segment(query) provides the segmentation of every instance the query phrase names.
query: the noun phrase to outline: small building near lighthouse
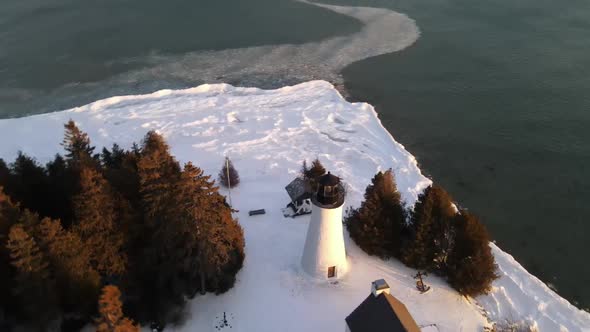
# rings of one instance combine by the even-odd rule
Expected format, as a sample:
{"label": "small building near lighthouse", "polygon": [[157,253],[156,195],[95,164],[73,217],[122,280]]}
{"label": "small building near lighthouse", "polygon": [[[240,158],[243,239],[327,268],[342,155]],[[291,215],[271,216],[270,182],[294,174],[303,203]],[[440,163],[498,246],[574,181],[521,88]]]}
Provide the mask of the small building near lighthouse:
{"label": "small building near lighthouse", "polygon": [[328,172],[319,178],[317,186],[311,196],[312,208],[311,218],[308,229],[301,262],[303,270],[311,276],[321,279],[327,279],[338,278],[344,275],[347,271],[348,267],[344,242],[342,216],[343,216],[343,206],[345,199],[345,190],[340,178]]}
{"label": "small building near lighthouse", "polygon": [[390,288],[385,280],[379,279],[371,283],[371,294],[349,315],[345,318],[345,332],[420,332],[420,328],[404,304],[392,295],[390,293]]}
{"label": "small building near lighthouse", "polygon": [[292,182],[288,184],[285,188],[288,194],[292,201],[282,210],[284,217],[295,217],[301,215],[308,214],[312,212],[312,202],[311,204],[312,191],[309,182],[300,177],[296,177]]}

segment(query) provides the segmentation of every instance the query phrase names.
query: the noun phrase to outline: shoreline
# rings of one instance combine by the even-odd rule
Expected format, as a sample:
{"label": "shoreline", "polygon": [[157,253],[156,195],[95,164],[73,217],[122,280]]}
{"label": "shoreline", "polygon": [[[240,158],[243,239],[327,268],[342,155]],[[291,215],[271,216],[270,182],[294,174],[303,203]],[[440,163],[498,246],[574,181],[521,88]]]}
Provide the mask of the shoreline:
{"label": "shoreline", "polygon": [[[382,124],[375,109],[368,103],[349,103],[333,84],[323,81],[314,81],[272,90],[265,90],[254,88],[238,88],[225,84],[202,85],[194,88],[179,90],[162,90],[146,95],[117,96],[97,101],[90,104],[63,111],[13,119],[0,120],[0,129],[7,133],[12,133],[11,143],[1,146],[0,156],[10,161],[19,149],[28,154],[37,146],[43,146],[53,141],[59,146],[54,133],[44,134],[36,128],[61,128],[63,120],[71,117],[84,123],[83,129],[89,131],[92,137],[104,137],[105,142],[113,140],[125,143],[135,140],[131,132],[121,132],[123,127],[119,129],[117,118],[123,116],[120,112],[127,112],[131,111],[136,120],[132,118],[125,120],[134,123],[151,113],[150,108],[151,103],[168,103],[192,97],[214,98],[232,93],[257,95],[278,94],[288,94],[294,100],[306,94],[313,94],[320,98],[334,101],[340,107],[353,107],[362,109],[374,119],[368,124],[374,131],[381,132],[380,137],[386,137],[394,147],[405,154],[408,159],[404,161],[404,167],[415,167],[421,178],[407,178],[399,174],[400,192],[403,191],[406,202],[411,202],[418,192],[409,188],[420,189],[424,186],[413,181],[430,181],[421,175],[415,159],[391,134]],[[547,318],[545,311],[549,312],[555,306],[572,313],[577,312],[580,320],[587,319],[590,325],[590,315],[573,305],[527,271],[509,254],[498,248],[498,257],[502,259],[504,277],[495,285],[496,289],[491,295],[475,299],[493,316],[501,317],[506,312],[493,310],[500,302],[504,310],[510,307],[510,295],[517,294],[521,299],[529,299],[525,304],[512,309],[524,314],[523,309],[532,310],[526,316]],[[53,157],[55,151],[43,150],[41,154],[33,154],[43,162]],[[133,132],[146,130],[150,127],[164,125],[152,121],[140,126],[134,126]],[[174,131],[169,133],[185,140],[182,133]],[[25,137],[31,131],[41,133],[36,137]],[[534,299],[527,292],[537,292]],[[528,285],[531,289],[524,289],[521,285]],[[173,150],[180,148],[171,143]],[[189,140],[183,144],[194,144]],[[105,113],[105,109],[115,111]],[[538,307],[544,302],[544,308]]]}
{"label": "shoreline", "polygon": [[[577,301],[573,301],[563,296],[559,292],[559,288],[555,285],[550,282],[545,281],[535,274],[530,272],[519,262],[522,267],[527,273],[535,278],[549,289],[555,293],[561,298],[565,300],[570,304],[580,310],[586,312],[590,314],[590,306],[581,306]],[[337,89],[344,99],[351,103],[362,102],[371,103],[371,101],[362,98],[354,95],[355,94],[346,87],[347,83],[343,78],[343,83],[329,82]],[[507,254],[511,257],[514,257],[510,252],[504,251],[498,246],[496,246],[496,240],[492,232],[492,242],[498,249]],[[421,167],[420,169],[422,173],[429,178],[433,179],[433,175],[427,172]],[[381,121],[379,114],[383,114],[374,105],[377,115]],[[389,130],[383,126],[383,129],[389,132]],[[416,160],[419,159],[415,156]],[[418,164],[422,166],[419,162]],[[485,219],[484,222],[485,225]]]}
{"label": "shoreline", "polygon": [[[330,74],[336,75],[337,80],[332,82],[335,88],[342,96],[346,100],[350,102],[359,102],[360,100],[354,98],[351,92],[346,89],[346,83],[342,77],[337,77],[340,75],[341,71],[340,72],[332,73]],[[171,60],[169,59],[165,61],[161,61],[158,57],[154,57],[153,61],[156,67],[163,66],[164,70],[165,69],[173,67],[166,61]],[[324,5],[320,3],[315,2],[311,2],[303,0],[298,0],[301,2],[307,3],[311,5],[330,9],[328,8],[332,5]],[[279,84],[286,82],[288,83],[290,81],[286,79],[283,81],[279,82]],[[366,59],[361,59],[356,61],[352,63],[355,63]],[[247,86],[248,79],[244,80],[244,82]],[[212,52],[203,52],[212,55]],[[588,311],[590,308],[585,308],[584,310]],[[113,94],[117,94],[115,90]],[[185,62],[190,64],[190,61]],[[256,80],[251,80],[253,83]],[[338,7],[337,5],[332,7]],[[141,73],[138,75],[141,77]],[[174,87],[174,84],[170,85]],[[116,78],[115,81],[118,79],[120,78]],[[305,82],[304,80],[300,82]],[[100,99],[99,97],[95,99]],[[423,172],[425,170],[420,170]],[[160,71],[162,68],[159,68]],[[168,61],[173,62],[175,61]],[[345,15],[347,14],[342,14]],[[271,49],[273,48],[268,48]]]}
{"label": "shoreline", "polygon": [[[518,267],[534,280],[541,284],[547,290],[555,294],[557,299],[565,301],[569,305],[583,312],[590,314],[590,307],[587,308],[578,306],[559,294],[555,286],[542,280],[534,274],[530,272],[515,259],[513,255],[508,252],[503,250],[493,241],[489,243],[492,247],[493,251],[497,252],[512,261],[518,264]],[[346,82],[343,78],[342,83],[330,82],[346,101],[352,103],[367,103],[370,105],[369,101],[363,101],[359,98],[354,97],[353,93],[346,87]],[[381,125],[383,130],[389,133],[393,141],[397,142],[393,136],[382,123]],[[379,113],[373,105],[375,112],[375,116],[379,119]],[[420,172],[424,174],[423,168],[420,168]],[[412,156],[418,161],[418,160],[413,154]],[[430,178],[429,174],[428,178]]]}

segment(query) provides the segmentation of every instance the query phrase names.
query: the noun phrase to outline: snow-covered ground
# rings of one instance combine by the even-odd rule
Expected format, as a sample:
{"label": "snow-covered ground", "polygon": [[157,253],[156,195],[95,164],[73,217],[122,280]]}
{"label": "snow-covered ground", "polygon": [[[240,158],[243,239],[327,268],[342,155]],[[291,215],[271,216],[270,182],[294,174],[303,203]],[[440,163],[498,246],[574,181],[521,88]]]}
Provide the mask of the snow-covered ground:
{"label": "snow-covered ground", "polygon": [[[484,311],[494,320],[526,320],[534,323],[540,331],[590,331],[590,315],[574,307],[525,270],[509,255],[492,245],[502,277],[496,281],[492,294],[469,300],[460,296],[440,279],[429,275],[425,281],[434,290],[422,295],[415,289],[414,271],[395,260],[385,261],[366,255],[345,235],[350,271],[338,284],[310,280],[299,268],[309,217],[283,218],[281,210],[289,200],[284,188],[297,174],[302,160],[318,157],[327,168],[344,179],[349,187],[348,206],[358,206],[364,189],[376,171],[393,168],[403,199],[413,205],[419,192],[431,183],[421,173],[414,158],[382,126],[372,106],[364,103],[347,103],[328,82],[314,81],[295,86],[272,90],[237,88],[225,84],[207,85],[179,91],[163,90],[149,95],[114,97],[66,111],[15,119],[0,120],[0,157],[12,161],[19,150],[37,157],[40,162],[46,162],[59,152],[65,121],[73,118],[98,148],[116,142],[128,148],[133,141],[138,142],[148,130],[155,129],[166,137],[175,156],[181,161],[192,161],[209,173],[216,174],[227,154],[232,159],[242,178],[241,186],[232,192],[232,200],[246,237],[246,260],[235,287],[222,296],[208,295],[196,298],[188,307],[189,317],[178,331],[344,331],[344,319],[369,293],[371,280],[383,278],[390,284],[392,294],[405,303],[420,326],[435,324],[439,331],[480,331],[487,323]],[[265,208],[266,215],[249,217],[247,210]],[[219,326],[225,314],[231,329]]]}

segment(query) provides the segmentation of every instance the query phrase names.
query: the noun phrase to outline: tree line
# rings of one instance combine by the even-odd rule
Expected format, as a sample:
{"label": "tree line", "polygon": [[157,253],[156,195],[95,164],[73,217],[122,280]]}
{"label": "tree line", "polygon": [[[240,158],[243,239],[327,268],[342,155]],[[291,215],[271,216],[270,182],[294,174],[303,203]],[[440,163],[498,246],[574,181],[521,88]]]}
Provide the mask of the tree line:
{"label": "tree line", "polygon": [[99,331],[115,331],[114,326],[123,326],[116,331],[134,331],[137,326],[133,321],[159,328],[181,319],[185,302],[200,293],[223,293],[233,286],[244,259],[244,240],[243,231],[214,181],[199,168],[190,162],[182,165],[172,156],[163,137],[153,131],[148,132],[141,143],[126,151],[116,144],[96,154],[87,134],[80,130],[72,120],[65,124],[63,147],[66,155],[58,155],[43,167],[32,157],[20,153],[10,165],[0,159],[0,330],[22,325],[41,331],[59,328],[63,331],[74,331],[89,322],[96,322]]}
{"label": "tree line", "polygon": [[402,203],[392,171],[388,170],[384,172],[378,172],[367,187],[360,207],[348,209],[344,222],[351,237],[366,253],[384,258],[395,257],[409,267],[434,273],[443,277],[460,293],[467,296],[475,296],[486,293],[490,290],[492,282],[498,277],[496,273],[497,267],[489,244],[490,238],[486,229],[477,216],[462,208],[457,208],[449,194],[441,187],[435,184],[427,188],[419,196],[413,210],[409,211]]}

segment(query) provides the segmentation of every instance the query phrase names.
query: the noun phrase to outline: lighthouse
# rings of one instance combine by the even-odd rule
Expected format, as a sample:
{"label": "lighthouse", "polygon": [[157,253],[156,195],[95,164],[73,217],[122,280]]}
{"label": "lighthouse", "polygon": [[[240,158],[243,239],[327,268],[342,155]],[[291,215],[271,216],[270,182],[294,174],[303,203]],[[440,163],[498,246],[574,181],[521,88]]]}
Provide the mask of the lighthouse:
{"label": "lighthouse", "polygon": [[310,223],[308,229],[302,257],[302,267],[305,272],[314,277],[321,279],[341,278],[347,271],[347,265],[345,248],[343,234],[342,211],[345,198],[345,193],[343,185],[338,177],[329,172],[319,178],[315,192],[312,195],[312,210]]}

